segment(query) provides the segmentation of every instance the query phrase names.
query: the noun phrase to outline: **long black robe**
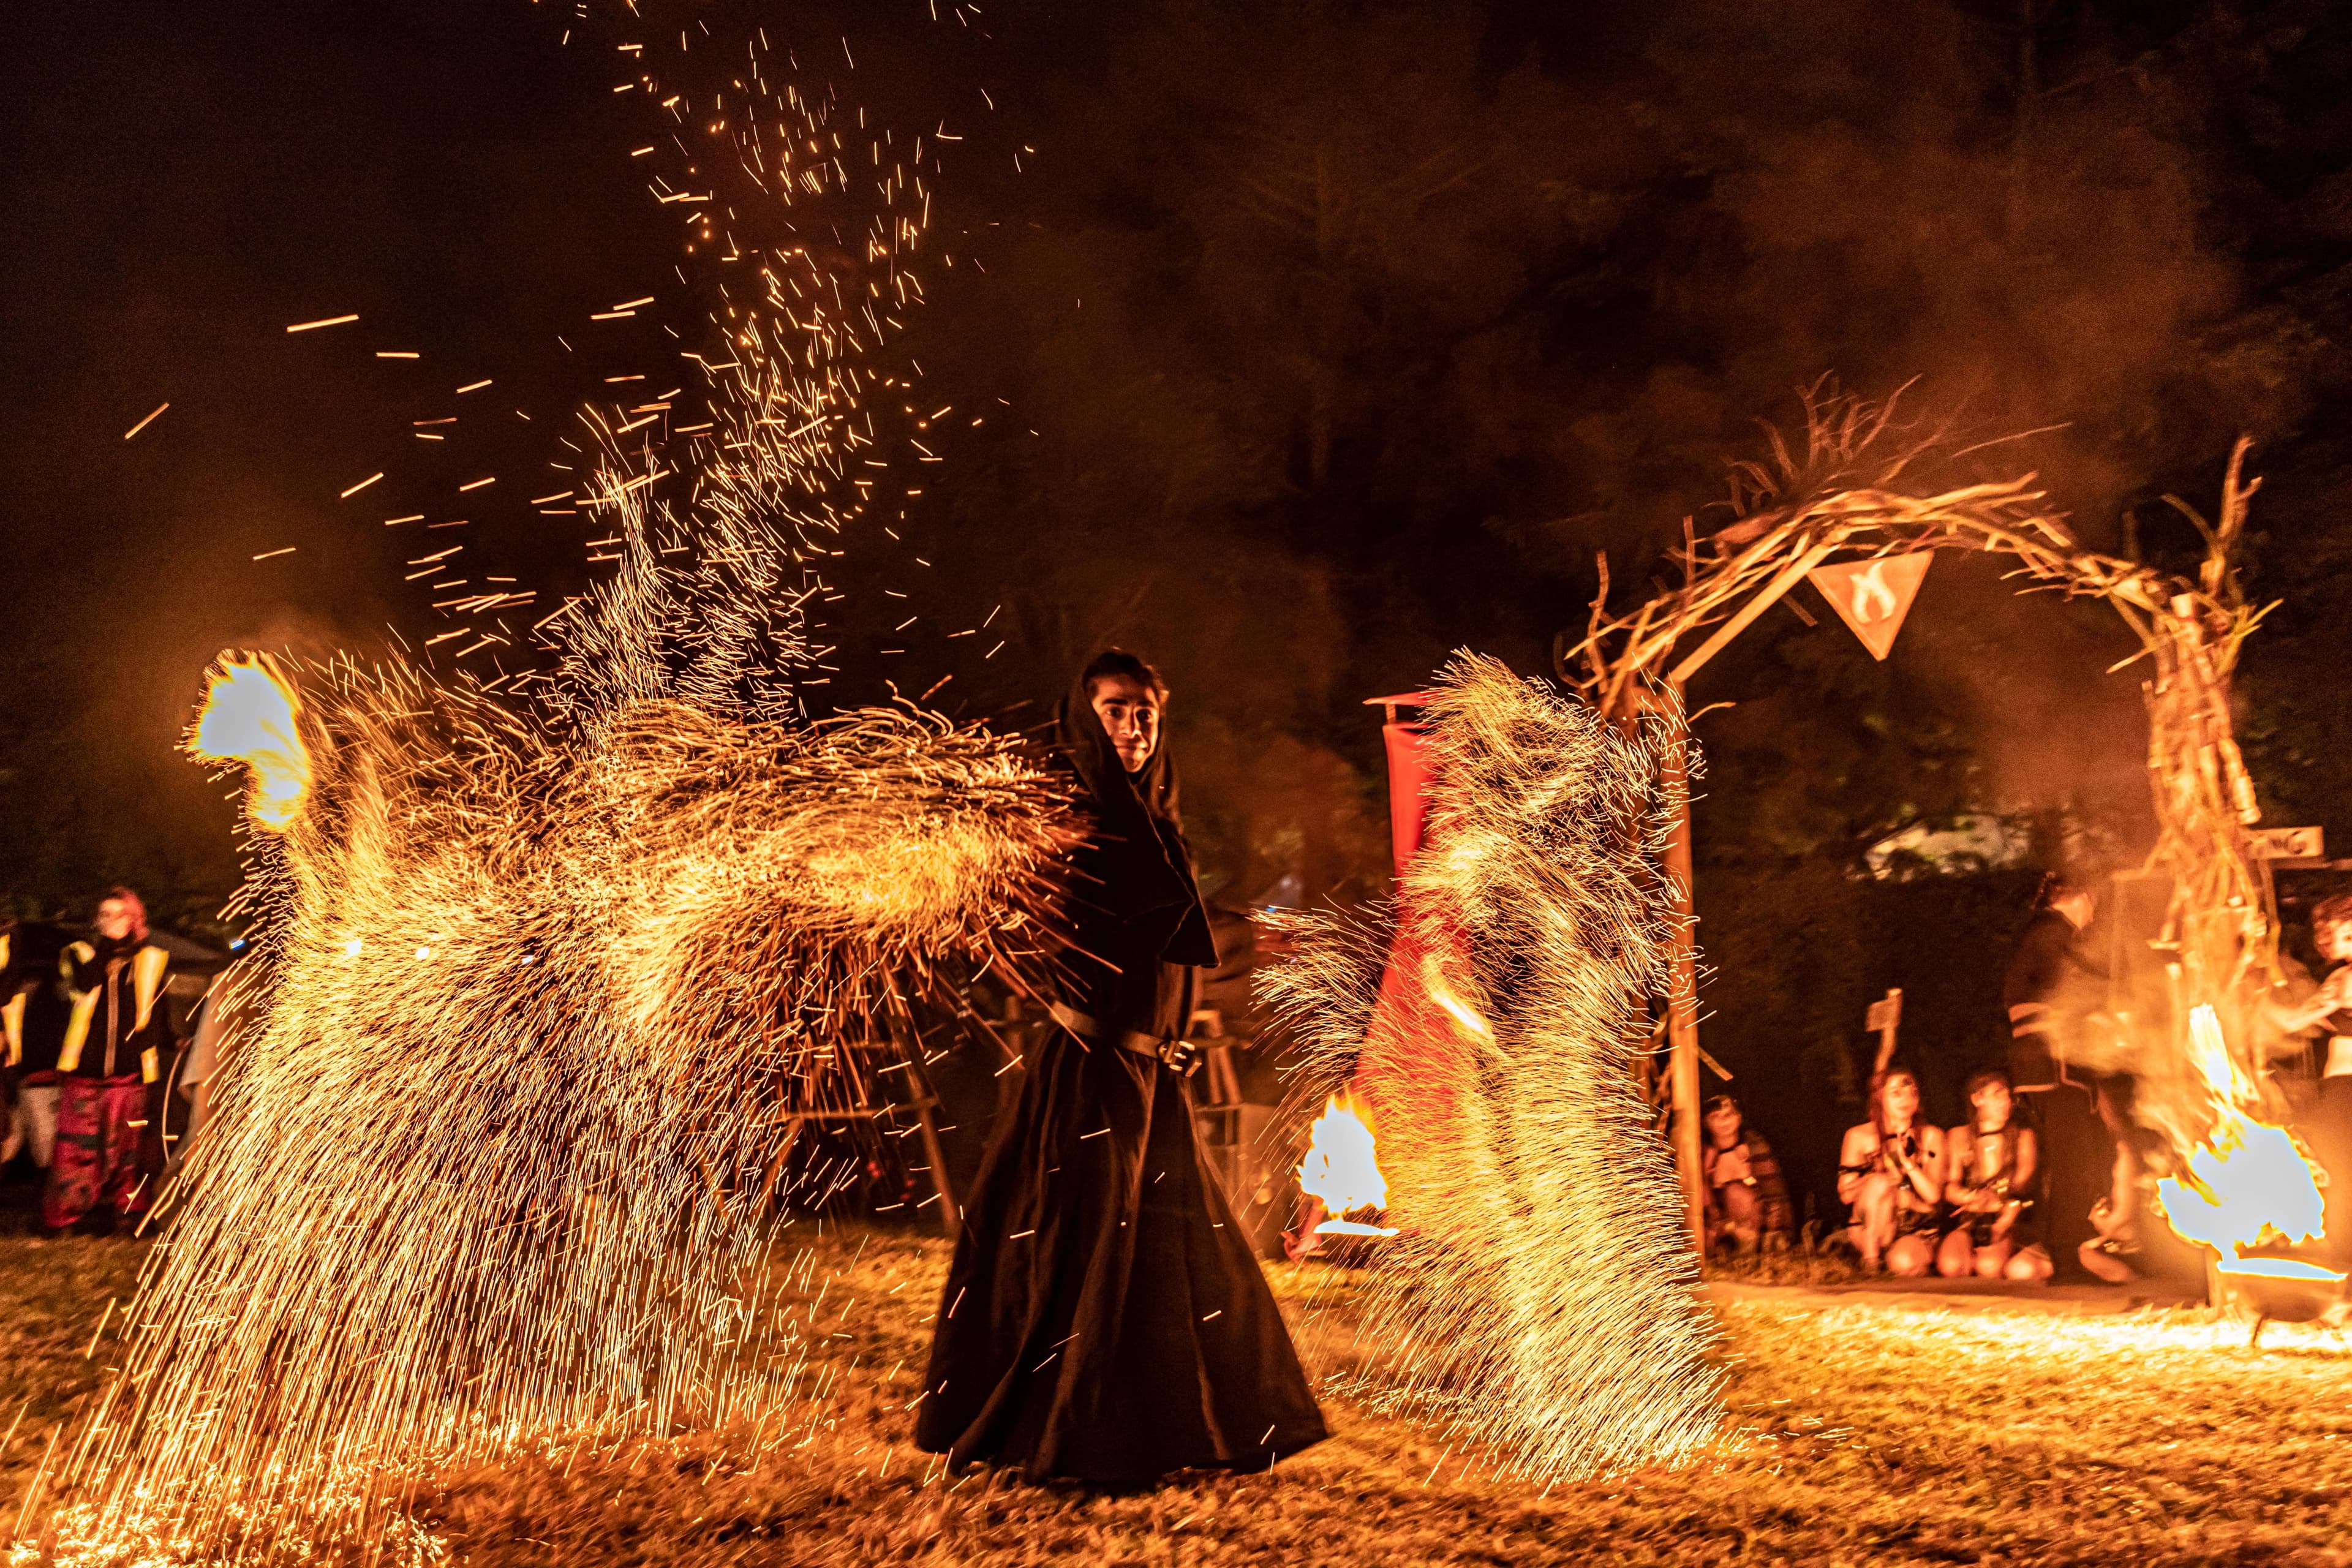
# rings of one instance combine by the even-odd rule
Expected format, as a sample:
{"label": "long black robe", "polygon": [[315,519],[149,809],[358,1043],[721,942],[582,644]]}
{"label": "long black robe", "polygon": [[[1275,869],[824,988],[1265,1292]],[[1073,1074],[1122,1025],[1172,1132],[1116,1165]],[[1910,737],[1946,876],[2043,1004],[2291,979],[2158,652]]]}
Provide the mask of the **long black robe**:
{"label": "long black robe", "polygon": [[[959,1467],[975,1460],[1019,1468],[1026,1479],[1136,1486],[1184,1468],[1260,1468],[1327,1436],[1321,1415],[1246,1237],[1200,1152],[1184,1079],[1154,1058],[1108,1044],[1087,1045],[1057,1027],[1031,1063],[1017,1105],[995,1131],[968,1203],[938,1319],[915,1440]],[[1125,773],[1082,689],[1063,703],[1057,739],[1099,828],[1079,862],[1068,924],[1084,955],[1074,962],[1068,1002],[1108,1030],[1181,1035],[1196,966],[1214,963],[1214,950],[1175,816],[1176,776],[1162,750],[1138,775]]]}

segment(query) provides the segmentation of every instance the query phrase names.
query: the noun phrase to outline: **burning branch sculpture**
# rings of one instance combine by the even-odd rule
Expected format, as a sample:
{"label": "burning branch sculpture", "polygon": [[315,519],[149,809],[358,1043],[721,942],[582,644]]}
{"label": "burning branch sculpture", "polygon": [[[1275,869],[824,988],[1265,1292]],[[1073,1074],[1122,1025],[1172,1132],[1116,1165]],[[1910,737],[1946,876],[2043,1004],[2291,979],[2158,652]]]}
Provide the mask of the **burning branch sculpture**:
{"label": "burning branch sculpture", "polygon": [[[2175,891],[2165,941],[2177,951],[2189,1003],[2241,994],[2275,977],[2275,921],[2248,830],[2260,820],[2253,788],[2233,736],[2229,693],[2240,647],[2265,613],[2246,601],[2232,562],[2259,480],[2242,477],[2249,441],[2241,439],[2229,460],[2217,525],[2175,500],[2206,541],[2209,552],[2195,582],[2080,547],[2033,485],[2033,476],[1916,496],[1899,486],[1923,448],[1891,441],[1892,405],[1843,400],[1812,407],[1801,459],[1774,432],[1772,462],[1736,465],[1732,500],[1737,521],[1676,552],[1684,583],[1619,618],[1606,615],[1607,562],[1585,638],[1561,652],[1561,669],[1601,712],[1632,712],[1649,684],[1678,683],[1809,572],[1835,556],[1868,560],[1933,549],[2007,554],[2028,590],[2046,589],[2106,603],[2137,638],[2152,668],[2142,688],[2150,721],[2149,770],[2160,834],[2148,865],[2172,874]],[[1706,638],[1677,660],[1676,647],[1704,630]]]}
{"label": "burning branch sculpture", "polygon": [[1714,1431],[1716,1375],[1703,1363],[1714,1330],[1688,1289],[1694,1271],[1677,1218],[1674,1173],[1635,1090],[1632,1061],[1646,1040],[1643,1002],[1664,983],[1674,922],[1658,882],[1657,852],[1675,802],[1658,782],[1663,720],[1627,733],[1487,659],[1463,654],[1444,674],[1426,710],[1433,780],[1423,847],[1401,883],[1392,948],[1373,927],[1323,915],[1293,917],[1294,952],[1265,981],[1273,1008],[1324,1068],[1310,1082],[1350,1075],[1378,1134],[1393,1240],[1386,1245],[1366,1332],[1384,1356],[1352,1389],[1376,1404],[1435,1416],[1501,1449],[1544,1480],[1685,1457]]}
{"label": "burning branch sculpture", "polygon": [[[2170,882],[2167,920],[2152,945],[2165,956],[2166,994],[2142,1000],[2136,1017],[2110,1017],[2077,1047],[2087,1059],[2138,1075],[2140,1118],[2171,1143],[2179,1173],[2172,1207],[2199,1184],[2198,1161],[2231,1125],[2280,1107],[2263,1075],[2264,1000],[2280,981],[2274,903],[2252,832],[2261,812],[2232,731],[2231,683],[2241,648],[2267,610],[2247,601],[2233,562],[2258,481],[2243,475],[2248,441],[2239,441],[2227,465],[2216,522],[2175,499],[2170,503],[2200,531],[2207,553],[2193,580],[2080,547],[2026,477],[1919,495],[1902,488],[1904,474],[1927,448],[1891,439],[1892,405],[1842,400],[1812,405],[1801,458],[1773,436],[1773,460],[1734,468],[1734,521],[1678,552],[1684,582],[1624,616],[1607,615],[1607,566],[1584,639],[1561,650],[1560,667],[1600,710],[1619,716],[1661,709],[1676,723],[1680,683],[1780,595],[1833,556],[1871,561],[1927,550],[1963,550],[2008,555],[2025,587],[2098,599],[2112,608],[2142,646],[2116,669],[2147,661],[2142,691],[2149,723],[2148,769],[2158,833],[2146,866]],[[2234,1244],[2184,1229],[2233,1262]],[[1677,658],[1678,647],[1704,632],[1705,638]],[[1655,701],[1661,685],[1677,700]]]}

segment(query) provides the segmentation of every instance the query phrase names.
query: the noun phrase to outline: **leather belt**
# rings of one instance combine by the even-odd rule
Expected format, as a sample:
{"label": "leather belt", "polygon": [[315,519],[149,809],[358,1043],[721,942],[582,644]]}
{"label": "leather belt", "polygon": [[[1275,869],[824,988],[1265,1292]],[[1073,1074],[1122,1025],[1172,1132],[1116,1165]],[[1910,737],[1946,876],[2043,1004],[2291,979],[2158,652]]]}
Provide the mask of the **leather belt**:
{"label": "leather belt", "polygon": [[1054,1020],[1086,1045],[1108,1045],[1157,1059],[1182,1077],[1188,1077],[1201,1067],[1202,1057],[1199,1044],[1186,1039],[1155,1036],[1133,1031],[1108,1032],[1095,1018],[1057,1003],[1048,1009]]}

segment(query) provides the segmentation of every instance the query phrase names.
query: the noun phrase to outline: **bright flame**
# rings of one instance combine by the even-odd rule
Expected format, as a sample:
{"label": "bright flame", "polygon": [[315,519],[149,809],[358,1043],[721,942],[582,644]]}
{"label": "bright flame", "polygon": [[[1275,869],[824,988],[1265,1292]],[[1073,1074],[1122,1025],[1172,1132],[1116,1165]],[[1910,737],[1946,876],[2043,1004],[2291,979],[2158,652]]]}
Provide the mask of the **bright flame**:
{"label": "bright flame", "polygon": [[1357,1226],[1344,1221],[1347,1215],[1366,1210],[1385,1210],[1388,1198],[1387,1183],[1375,1159],[1373,1133],[1349,1103],[1335,1094],[1312,1126],[1310,1148],[1298,1173],[1302,1192],[1319,1200],[1329,1217],[1318,1230],[1342,1225],[1348,1233],[1394,1235],[1394,1231]]}
{"label": "bright flame", "polygon": [[2231,1057],[2213,1007],[2200,1005],[2191,1016],[2191,1058],[2218,1104],[2218,1120],[2204,1139],[2187,1154],[2187,1174],[2159,1180],[2157,1195],[2166,1218],[2177,1233],[2218,1253],[2225,1272],[2260,1272],[2243,1254],[2266,1244],[2292,1244],[2317,1239],[2323,1230],[2323,1200],[2308,1159],[2284,1130],[2258,1121],[2240,1108],[2252,1098],[2252,1088]]}
{"label": "bright flame", "polygon": [[253,784],[247,808],[256,823],[283,832],[299,814],[312,780],[310,759],[299,732],[299,700],[296,690],[264,662],[224,658],[209,679],[207,694],[187,749],[197,759],[213,763],[241,762],[249,769]]}

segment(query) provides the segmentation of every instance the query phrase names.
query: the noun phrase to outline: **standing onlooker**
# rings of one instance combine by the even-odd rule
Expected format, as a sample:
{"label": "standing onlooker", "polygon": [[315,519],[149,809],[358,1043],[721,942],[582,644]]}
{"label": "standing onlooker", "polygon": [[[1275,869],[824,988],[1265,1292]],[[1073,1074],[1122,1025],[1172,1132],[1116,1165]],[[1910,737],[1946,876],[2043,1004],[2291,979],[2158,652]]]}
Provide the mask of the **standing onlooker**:
{"label": "standing onlooker", "polygon": [[[2128,1277],[2127,1258],[2136,1251],[2137,1168],[2127,1142],[2116,1135],[2128,1103],[2128,1078],[2093,1074],[2066,1061],[2064,1034],[2105,977],[2083,949],[2082,932],[2095,914],[2095,892],[2088,886],[2052,872],[2044,877],[2032,919],[2022,932],[2004,974],[2003,997],[2011,1026],[2010,1077],[2016,1096],[2027,1102],[2039,1127],[2043,1178],[2042,1215],[2048,1249],[2059,1271],[2096,1270],[2103,1275]],[[2105,1227],[2094,1225],[2093,1209],[2103,1201],[2107,1205]]]}
{"label": "standing onlooker", "polygon": [[2320,956],[2334,965],[2316,994],[2282,1020],[2291,1031],[2317,1026],[2326,1034],[2316,1095],[2301,1122],[2307,1141],[2329,1179],[2325,1194],[2325,1239],[2337,1260],[2352,1259],[2352,893],[2341,893],[2320,901],[2311,911],[2314,933]]}
{"label": "standing onlooker", "polygon": [[196,1013],[193,1034],[182,1060],[175,1085],[185,1090],[190,1102],[184,1131],[166,1161],[169,1173],[175,1173],[211,1119],[221,1074],[243,1038],[258,1022],[259,1005],[253,963],[249,956],[236,960],[216,974],[207,987]]}
{"label": "standing onlooker", "polygon": [[152,1119],[150,1086],[163,1084],[175,1042],[162,999],[168,955],[149,940],[144,905],[134,891],[118,886],[98,905],[94,939],[68,945],[59,963],[72,1001],[58,1065],[60,1083],[56,1146],[43,1206],[43,1224],[52,1233],[63,1231],[100,1207],[127,1217],[144,1212],[151,1202],[161,1162],[150,1158],[145,1132]]}
{"label": "standing onlooker", "polygon": [[0,916],[0,1166],[14,1160],[24,1141],[18,1065],[24,1002],[19,998],[19,987],[14,965],[13,942],[16,925],[12,917]]}
{"label": "standing onlooker", "polygon": [[0,939],[0,1037],[12,1085],[13,1113],[5,1137],[0,1137],[0,1160],[12,1159],[21,1149],[37,1169],[46,1173],[52,1162],[59,1096],[58,1061],[64,1033],[64,1007],[58,993],[53,951],[40,941],[47,929],[20,925]]}

